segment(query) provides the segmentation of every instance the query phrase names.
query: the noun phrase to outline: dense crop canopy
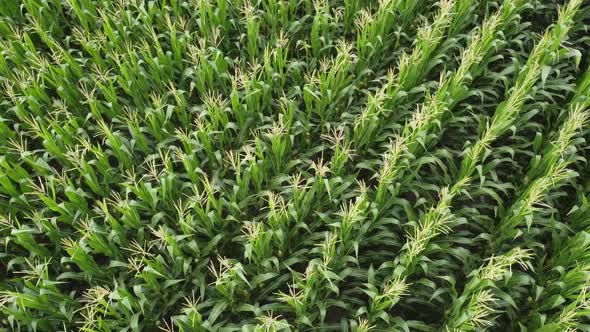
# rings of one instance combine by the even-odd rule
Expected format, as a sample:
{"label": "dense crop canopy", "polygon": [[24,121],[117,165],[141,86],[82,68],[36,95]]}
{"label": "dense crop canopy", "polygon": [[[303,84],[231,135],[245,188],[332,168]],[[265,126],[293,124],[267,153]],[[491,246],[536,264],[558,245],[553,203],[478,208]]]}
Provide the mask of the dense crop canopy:
{"label": "dense crop canopy", "polygon": [[590,1],[586,0],[86,0],[1,0],[0,11],[0,331],[410,331],[590,331],[590,147]]}

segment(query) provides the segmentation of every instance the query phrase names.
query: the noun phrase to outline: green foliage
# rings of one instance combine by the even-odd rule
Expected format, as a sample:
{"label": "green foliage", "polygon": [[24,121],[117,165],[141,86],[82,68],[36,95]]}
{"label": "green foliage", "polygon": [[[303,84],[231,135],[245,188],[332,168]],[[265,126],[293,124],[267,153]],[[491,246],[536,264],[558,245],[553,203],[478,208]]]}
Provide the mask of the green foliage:
{"label": "green foliage", "polygon": [[0,331],[523,331],[590,331],[590,172],[587,165],[590,107],[590,3],[585,0],[552,1],[406,0],[154,0],[0,0]]}

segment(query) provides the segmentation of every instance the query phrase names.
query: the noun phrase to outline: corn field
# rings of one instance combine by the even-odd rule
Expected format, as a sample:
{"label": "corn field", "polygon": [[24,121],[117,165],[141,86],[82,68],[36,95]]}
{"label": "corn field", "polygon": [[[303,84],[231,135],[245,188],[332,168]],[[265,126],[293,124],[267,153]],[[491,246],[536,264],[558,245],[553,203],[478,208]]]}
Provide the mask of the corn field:
{"label": "corn field", "polygon": [[264,332],[295,331],[518,331],[525,332],[590,331],[590,61],[590,0],[1,0],[0,11],[0,331],[177,331]]}

